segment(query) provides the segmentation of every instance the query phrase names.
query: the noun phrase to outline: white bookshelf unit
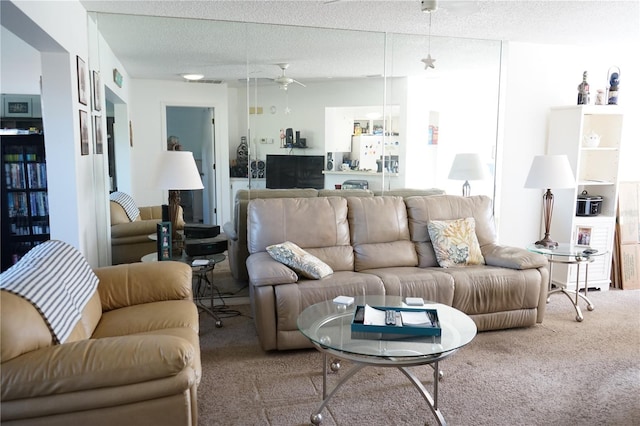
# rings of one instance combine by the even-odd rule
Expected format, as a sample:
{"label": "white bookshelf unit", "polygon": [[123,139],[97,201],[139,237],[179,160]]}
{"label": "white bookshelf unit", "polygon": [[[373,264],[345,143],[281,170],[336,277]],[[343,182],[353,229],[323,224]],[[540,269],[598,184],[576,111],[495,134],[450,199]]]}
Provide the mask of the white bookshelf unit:
{"label": "white bookshelf unit", "polygon": [[[551,237],[557,242],[578,243],[578,228],[585,229],[590,232],[589,246],[594,249],[608,251],[604,256],[599,256],[588,268],[588,278],[589,288],[597,288],[604,291],[608,290],[611,282],[611,267],[614,237],[618,191],[618,176],[623,117],[623,113],[619,106],[610,105],[553,107],[550,112],[547,145],[547,154],[554,155],[563,154],[567,155],[576,179],[575,189],[552,189],[555,201],[551,227]],[[601,214],[595,216],[577,216],[576,211],[577,196],[586,190],[589,196],[602,196]],[[576,265],[554,265],[552,282],[572,290],[576,288]],[[601,137],[598,147],[587,147],[584,138],[593,132]],[[580,282],[584,283],[585,267],[580,269]]]}

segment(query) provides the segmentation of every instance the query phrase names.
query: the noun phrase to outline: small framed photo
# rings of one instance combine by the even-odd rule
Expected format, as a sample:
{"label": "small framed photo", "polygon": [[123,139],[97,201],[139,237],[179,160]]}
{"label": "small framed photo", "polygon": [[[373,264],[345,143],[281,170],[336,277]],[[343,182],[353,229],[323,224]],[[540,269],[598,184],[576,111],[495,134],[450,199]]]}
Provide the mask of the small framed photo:
{"label": "small framed photo", "polygon": [[171,222],[161,222],[157,224],[157,256],[158,261],[171,260],[172,256],[172,241]]}
{"label": "small framed photo", "polygon": [[93,71],[92,91],[93,95],[92,99],[93,103],[93,111],[101,111],[101,106],[102,101],[101,94],[101,84],[100,73],[96,71]]}
{"label": "small framed photo", "polygon": [[87,111],[79,110],[80,124],[80,137],[81,151],[81,155],[89,155],[89,120]]}
{"label": "small framed photo", "polygon": [[102,120],[102,116],[94,116],[93,119],[94,121],[93,126],[94,130],[95,150],[94,149],[95,154],[103,154],[103,143]]}
{"label": "small framed photo", "polygon": [[87,71],[85,62],[77,55],[77,69],[78,91],[78,100],[82,105],[87,105],[88,97]]}
{"label": "small framed photo", "polygon": [[590,246],[591,240],[592,228],[585,226],[577,226],[576,233],[576,239],[575,244],[578,246],[586,246],[584,247]]}

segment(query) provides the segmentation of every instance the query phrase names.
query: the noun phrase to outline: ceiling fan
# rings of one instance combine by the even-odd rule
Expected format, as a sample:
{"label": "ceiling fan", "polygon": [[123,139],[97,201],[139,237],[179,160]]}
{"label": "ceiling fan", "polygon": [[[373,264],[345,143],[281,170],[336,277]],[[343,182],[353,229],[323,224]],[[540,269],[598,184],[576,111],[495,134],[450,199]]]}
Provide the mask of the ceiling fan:
{"label": "ceiling fan", "polygon": [[278,84],[282,90],[287,90],[289,85],[293,83],[297,84],[301,86],[306,87],[304,84],[286,75],[286,69],[289,67],[289,63],[280,63],[276,64],[282,71],[281,75],[272,80]]}

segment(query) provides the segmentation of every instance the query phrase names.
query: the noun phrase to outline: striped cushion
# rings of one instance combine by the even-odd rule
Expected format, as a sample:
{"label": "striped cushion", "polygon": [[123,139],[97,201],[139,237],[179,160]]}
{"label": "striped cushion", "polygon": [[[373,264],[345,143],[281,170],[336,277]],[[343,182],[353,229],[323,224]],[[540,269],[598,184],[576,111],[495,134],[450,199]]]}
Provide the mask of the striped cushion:
{"label": "striped cushion", "polygon": [[122,206],[131,222],[135,221],[139,216],[140,212],[133,199],[131,196],[125,193],[116,191],[110,194],[110,200],[115,202]]}
{"label": "striped cushion", "polygon": [[0,288],[22,297],[33,304],[43,317],[53,335],[55,343],[64,343],[81,317],[83,309],[96,290],[99,280],[79,251],[72,246],[62,241],[52,240],[43,243],[30,250],[19,262],[0,275]]}

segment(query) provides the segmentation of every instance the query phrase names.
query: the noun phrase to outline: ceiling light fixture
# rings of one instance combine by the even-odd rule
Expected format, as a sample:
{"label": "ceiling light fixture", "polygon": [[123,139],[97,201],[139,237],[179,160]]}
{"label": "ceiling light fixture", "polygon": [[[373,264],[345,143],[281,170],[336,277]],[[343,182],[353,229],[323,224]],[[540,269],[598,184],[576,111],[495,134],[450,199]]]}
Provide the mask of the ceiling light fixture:
{"label": "ceiling light fixture", "polygon": [[437,9],[437,0],[423,0],[421,3],[422,7],[422,11],[429,14],[429,20],[428,43],[428,57],[421,60],[425,65],[425,70],[430,68],[435,69],[434,63],[437,59],[432,58],[430,53],[431,33],[431,25],[432,13],[430,12],[435,12]]}
{"label": "ceiling light fixture", "polygon": [[191,81],[195,81],[200,80],[204,78],[204,75],[200,74],[182,74],[182,77],[187,80]]}

